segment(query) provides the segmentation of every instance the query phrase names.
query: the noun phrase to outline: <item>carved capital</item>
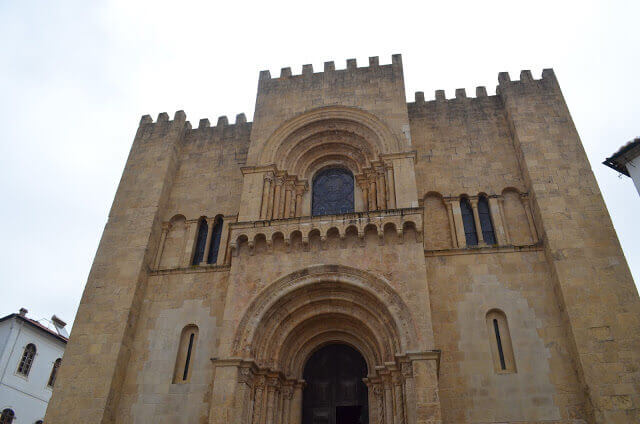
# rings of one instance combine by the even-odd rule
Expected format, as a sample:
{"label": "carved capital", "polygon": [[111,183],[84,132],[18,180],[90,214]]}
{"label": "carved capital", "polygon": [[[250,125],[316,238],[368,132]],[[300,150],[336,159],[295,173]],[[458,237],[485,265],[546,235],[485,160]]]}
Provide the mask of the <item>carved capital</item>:
{"label": "carved capital", "polygon": [[412,378],[413,376],[413,367],[411,362],[402,362],[401,365],[401,371],[402,375],[406,378]]}
{"label": "carved capital", "polygon": [[251,384],[253,380],[253,374],[252,370],[248,367],[240,367],[238,371],[238,382],[247,384]]}

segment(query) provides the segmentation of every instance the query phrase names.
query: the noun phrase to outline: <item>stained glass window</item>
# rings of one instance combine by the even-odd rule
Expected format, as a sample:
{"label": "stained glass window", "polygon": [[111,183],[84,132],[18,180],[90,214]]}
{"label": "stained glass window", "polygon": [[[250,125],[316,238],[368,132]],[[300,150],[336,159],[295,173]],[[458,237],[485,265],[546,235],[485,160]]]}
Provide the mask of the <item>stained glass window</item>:
{"label": "stained glass window", "polygon": [[212,231],[212,235],[210,243],[210,247],[207,260],[207,263],[212,264],[216,264],[217,260],[222,232],[223,218],[221,217],[217,217]]}
{"label": "stained glass window", "polygon": [[489,206],[487,198],[483,196],[484,197],[480,197],[478,204],[478,211],[483,237],[484,242],[487,244],[492,245],[496,244],[495,234],[491,218]]}
{"label": "stained glass window", "polygon": [[198,265],[203,261],[204,257],[204,253],[205,249],[208,230],[208,225],[206,219],[201,219],[199,222],[198,232],[196,242],[195,250],[192,263],[194,265]]}
{"label": "stained glass window", "polygon": [[466,241],[467,246],[474,246],[478,244],[478,239],[472,209],[468,199],[463,197],[460,201],[460,204],[465,235]]}
{"label": "stained glass window", "polygon": [[312,200],[312,215],[323,215],[349,213],[354,211],[354,179],[351,172],[342,168],[330,168],[319,172],[315,177],[313,181]]}

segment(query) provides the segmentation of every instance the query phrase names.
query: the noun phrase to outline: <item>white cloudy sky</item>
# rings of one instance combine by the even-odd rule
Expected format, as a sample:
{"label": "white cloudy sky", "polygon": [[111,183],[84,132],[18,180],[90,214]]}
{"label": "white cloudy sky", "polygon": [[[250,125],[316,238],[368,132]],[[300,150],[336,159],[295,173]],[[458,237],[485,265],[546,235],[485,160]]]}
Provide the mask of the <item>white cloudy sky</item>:
{"label": "white cloudy sky", "polygon": [[408,101],[417,90],[432,98],[435,89],[444,89],[451,98],[455,89],[465,87],[471,95],[480,84],[494,94],[499,71],[509,71],[516,80],[521,69],[531,69],[538,79],[543,68],[554,68],[601,188],[636,281],[640,281],[640,226],[634,217],[640,212],[640,199],[629,178],[621,178],[600,163],[626,141],[640,135],[640,53],[637,21],[640,11],[639,1],[418,1],[259,1],[58,1],[0,0],[0,143],[1,219],[0,268],[0,317],[26,306],[34,318],[49,317],[54,313],[72,322],[140,116],[184,109],[192,124],[207,116],[214,123],[220,114],[233,119],[240,111],[252,118],[259,70],[268,69],[277,76],[281,67],[291,66],[294,73],[300,73],[302,64],[311,63],[320,71],[324,61],[335,60],[337,68],[344,68],[346,59],[354,57],[366,65],[368,56],[379,55],[382,63],[389,63],[394,52],[403,54]]}

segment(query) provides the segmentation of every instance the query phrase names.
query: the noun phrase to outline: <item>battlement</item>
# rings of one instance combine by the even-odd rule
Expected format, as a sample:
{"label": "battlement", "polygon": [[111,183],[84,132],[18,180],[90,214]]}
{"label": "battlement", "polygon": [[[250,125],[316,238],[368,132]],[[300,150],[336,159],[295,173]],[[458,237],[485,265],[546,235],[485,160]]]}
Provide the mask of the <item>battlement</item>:
{"label": "battlement", "polygon": [[[494,96],[488,96],[487,91],[485,86],[477,86],[475,97],[467,97],[465,88],[459,88],[455,90],[455,97],[446,99],[445,90],[435,90],[435,100],[426,101],[424,92],[420,91],[415,92],[415,101],[407,104],[417,106],[429,103],[440,102],[462,101],[472,99],[480,99]],[[498,75],[498,85],[496,91],[496,95],[500,95],[500,88],[510,86],[530,84],[535,84],[539,82],[557,82],[553,69],[543,69],[541,79],[537,80],[534,79],[530,70],[522,70],[520,74],[520,80],[516,80],[512,81],[508,72],[500,72]]]}
{"label": "battlement", "polygon": [[[186,115],[184,111],[180,110],[175,112],[173,120],[169,120],[169,115],[165,112],[159,113],[156,121],[154,122],[151,116],[147,114],[142,116],[140,122],[140,126],[152,124],[171,123],[175,122],[184,123],[191,129],[191,125],[189,121],[186,121]],[[195,129],[214,128],[222,129],[226,127],[230,127],[239,125],[250,124],[247,120],[245,113],[240,113],[236,115],[235,123],[229,125],[229,121],[226,115],[218,117],[216,126],[211,127],[209,119],[207,118],[200,119],[198,127]]]}
{"label": "battlement", "polygon": [[402,70],[402,59],[400,54],[393,54],[391,64],[385,65],[380,65],[378,56],[369,57],[369,62],[368,66],[358,68],[356,59],[346,59],[346,68],[336,70],[334,61],[325,62],[323,72],[314,72],[312,64],[308,64],[302,65],[302,74],[293,75],[290,67],[285,67],[281,69],[279,78],[272,78],[270,71],[266,70],[261,71],[259,77],[259,85],[271,84],[291,80],[304,81],[311,79],[323,78],[332,75],[338,77],[350,74],[361,74],[375,72],[379,72],[382,70]]}

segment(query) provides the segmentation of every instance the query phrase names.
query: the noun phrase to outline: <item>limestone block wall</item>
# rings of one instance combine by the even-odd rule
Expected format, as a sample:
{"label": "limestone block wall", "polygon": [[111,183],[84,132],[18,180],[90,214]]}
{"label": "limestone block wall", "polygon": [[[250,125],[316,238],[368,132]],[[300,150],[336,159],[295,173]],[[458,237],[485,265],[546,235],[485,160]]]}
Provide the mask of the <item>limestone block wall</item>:
{"label": "limestone block wall", "polygon": [[314,73],[312,65],[304,65],[302,75],[291,75],[291,68],[283,68],[279,78],[272,78],[269,71],[261,71],[260,76],[251,138],[252,142],[248,158],[248,165],[269,165],[259,163],[259,157],[267,140],[280,125],[300,114],[319,107],[336,105],[361,109],[371,113],[381,120],[391,131],[398,144],[393,153],[410,150],[410,140],[401,55],[394,55],[390,65],[380,65],[378,57],[371,57],[367,67],[358,67],[355,59],[348,60],[346,69],[336,70],[334,62],[325,62],[324,71]]}
{"label": "limestone block wall", "polygon": [[[137,328],[132,355],[127,366],[126,376],[115,423],[207,423],[213,371],[212,357],[217,356],[218,340],[229,270],[200,270],[196,268],[190,272],[156,272],[149,278],[145,301],[139,311],[141,325]],[[172,382],[182,328],[188,325],[196,325],[198,329],[198,339],[192,353],[190,365],[191,372],[188,382]]]}
{"label": "limestone block wall", "polygon": [[155,124],[148,115],[142,118],[92,266],[52,397],[45,420],[50,423],[82,422],[87,423],[113,422],[116,409],[122,390],[126,367],[131,355],[139,318],[138,311],[144,299],[149,269],[161,235],[161,212],[167,205],[170,190],[178,165],[178,158],[184,133],[190,129],[183,111],[176,113],[173,121],[163,112]]}
{"label": "limestone block wall", "polygon": [[530,188],[534,214],[541,227],[541,233],[557,300],[570,330],[570,339],[581,383],[586,386],[593,422],[622,423],[640,421],[640,300],[601,194],[553,71],[545,69],[540,80],[533,80],[530,71],[522,71],[519,81],[511,81],[507,73],[500,74],[498,92],[502,99],[526,185]]}
{"label": "limestone block wall", "polygon": [[[527,422],[578,423],[588,422],[584,399],[567,336],[568,330],[562,317],[544,253],[539,249],[519,252],[483,254],[479,252],[427,257],[427,275],[432,304],[432,316],[436,345],[442,352],[439,381],[443,423]],[[494,369],[491,347],[491,336],[485,324],[485,316],[493,308],[504,312],[508,322],[517,372],[501,374]]]}
{"label": "limestone block wall", "polygon": [[413,146],[417,150],[416,175],[419,197],[424,197],[429,191],[437,192],[444,196],[457,196],[463,193],[474,195],[483,192],[489,195],[500,194],[506,187],[514,187],[523,192],[527,191],[523,184],[516,154],[501,99],[497,96],[487,96],[483,87],[479,87],[476,98],[467,98],[463,90],[458,90],[455,99],[445,99],[443,90],[436,92],[436,100],[424,102],[424,93],[416,93],[416,101],[408,104],[408,109]]}
{"label": "limestone block wall", "polygon": [[216,126],[211,127],[207,119],[201,120],[198,127],[185,133],[184,145],[180,158],[180,164],[171,191],[167,208],[163,212],[163,221],[169,221],[175,214],[182,214],[188,219],[196,219],[202,216],[233,215],[238,213],[242,188],[242,174],[240,168],[245,165],[248,151],[252,124],[246,122],[245,114],[238,114],[235,124],[229,124],[226,117],[220,117]]}

